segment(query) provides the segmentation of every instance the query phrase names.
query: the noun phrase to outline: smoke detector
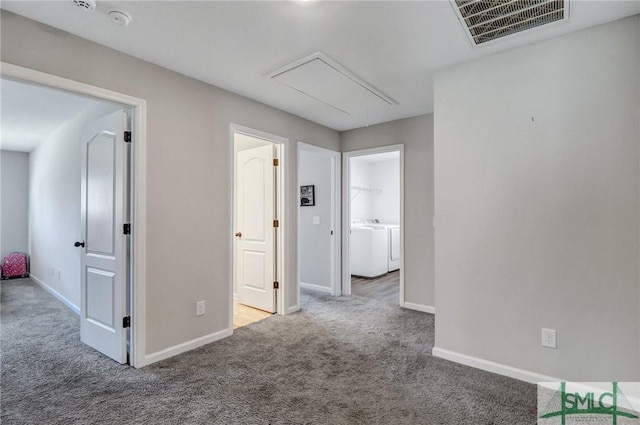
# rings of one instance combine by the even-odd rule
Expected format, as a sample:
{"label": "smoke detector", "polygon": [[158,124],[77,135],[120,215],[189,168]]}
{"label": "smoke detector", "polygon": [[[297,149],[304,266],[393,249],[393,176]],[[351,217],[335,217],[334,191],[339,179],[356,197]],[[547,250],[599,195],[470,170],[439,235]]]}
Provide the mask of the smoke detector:
{"label": "smoke detector", "polygon": [[125,26],[129,25],[132,20],[132,18],[128,13],[121,10],[113,10],[109,11],[108,15],[111,20],[111,21],[120,26]]}
{"label": "smoke detector", "polygon": [[96,7],[96,2],[93,0],[73,0],[74,4],[78,7],[85,10],[90,11],[95,9]]}

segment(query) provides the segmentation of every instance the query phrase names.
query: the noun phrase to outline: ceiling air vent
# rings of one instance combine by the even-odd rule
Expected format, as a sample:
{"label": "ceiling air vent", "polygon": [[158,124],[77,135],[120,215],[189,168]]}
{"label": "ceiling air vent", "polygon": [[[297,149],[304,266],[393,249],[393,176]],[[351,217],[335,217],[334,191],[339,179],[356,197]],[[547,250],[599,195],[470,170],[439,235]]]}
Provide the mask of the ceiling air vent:
{"label": "ceiling air vent", "polygon": [[85,10],[93,10],[96,8],[96,4],[94,0],[73,0],[74,4],[78,7]]}
{"label": "ceiling air vent", "polygon": [[554,22],[563,20],[568,17],[567,8],[568,0],[453,0],[454,7],[457,11],[462,22],[470,37],[476,45]]}

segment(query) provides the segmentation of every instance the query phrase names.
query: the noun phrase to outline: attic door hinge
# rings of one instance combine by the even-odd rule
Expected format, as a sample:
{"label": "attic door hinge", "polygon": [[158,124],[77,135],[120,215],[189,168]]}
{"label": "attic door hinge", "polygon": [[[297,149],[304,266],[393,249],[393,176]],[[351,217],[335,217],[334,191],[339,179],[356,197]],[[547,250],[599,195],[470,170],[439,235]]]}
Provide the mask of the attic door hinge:
{"label": "attic door hinge", "polygon": [[124,142],[131,143],[132,139],[132,135],[131,131],[124,131]]}
{"label": "attic door hinge", "polygon": [[278,158],[274,158],[273,161],[273,165],[275,166],[279,166],[279,160]]}
{"label": "attic door hinge", "polygon": [[273,284],[273,288],[275,289],[279,289],[279,283],[278,281],[274,281]]}
{"label": "attic door hinge", "polygon": [[131,233],[131,224],[129,223],[124,223],[123,226],[123,234],[126,235],[130,235]]}
{"label": "attic door hinge", "polygon": [[130,316],[126,316],[124,317],[123,318],[123,328],[130,328],[131,326],[131,320]]}
{"label": "attic door hinge", "polygon": [[274,221],[273,219],[273,226],[274,228],[278,228],[279,226],[279,220],[275,219]]}

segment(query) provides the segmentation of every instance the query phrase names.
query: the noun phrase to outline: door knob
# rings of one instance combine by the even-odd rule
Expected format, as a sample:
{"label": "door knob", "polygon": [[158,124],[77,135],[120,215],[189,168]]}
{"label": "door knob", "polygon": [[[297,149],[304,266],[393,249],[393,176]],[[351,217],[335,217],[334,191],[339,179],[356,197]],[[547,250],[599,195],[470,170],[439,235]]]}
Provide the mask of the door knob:
{"label": "door knob", "polygon": [[242,233],[240,232],[238,232],[234,234],[236,235],[234,236],[238,237],[242,237]]}
{"label": "door knob", "polygon": [[85,242],[84,241],[80,242],[78,241],[74,243],[74,246],[77,247],[83,247],[85,246]]}

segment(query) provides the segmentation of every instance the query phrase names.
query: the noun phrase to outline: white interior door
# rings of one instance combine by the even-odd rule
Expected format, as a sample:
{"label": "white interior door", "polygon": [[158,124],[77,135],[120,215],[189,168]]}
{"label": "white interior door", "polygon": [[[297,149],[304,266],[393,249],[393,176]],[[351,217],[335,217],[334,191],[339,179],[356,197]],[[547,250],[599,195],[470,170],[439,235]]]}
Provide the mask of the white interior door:
{"label": "white interior door", "polygon": [[127,121],[125,111],[118,111],[84,126],[83,135],[81,215],[83,241],[75,244],[82,246],[81,301],[81,341],[122,364],[127,361],[126,330],[123,326],[123,319],[126,315],[126,263],[127,237],[123,235],[123,225],[128,216],[126,171],[128,148],[123,140]]}
{"label": "white interior door", "polygon": [[237,153],[236,174],[236,243],[235,260],[238,302],[253,307],[273,313],[276,309],[274,282],[276,278],[275,253],[275,230],[274,225],[276,196],[275,192],[274,147],[271,143],[264,146],[241,151]]}

